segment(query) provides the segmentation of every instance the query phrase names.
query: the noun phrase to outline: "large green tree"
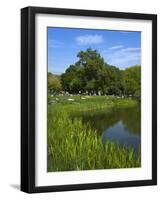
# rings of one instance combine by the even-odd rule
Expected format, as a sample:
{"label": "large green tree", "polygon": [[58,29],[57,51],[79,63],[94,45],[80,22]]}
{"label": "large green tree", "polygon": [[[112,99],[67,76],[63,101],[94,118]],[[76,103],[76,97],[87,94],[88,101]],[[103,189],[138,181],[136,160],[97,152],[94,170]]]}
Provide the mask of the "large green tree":
{"label": "large green tree", "polygon": [[136,96],[140,97],[141,93],[141,67],[138,65],[131,67],[124,70],[123,75],[123,81],[124,93],[128,95]]}
{"label": "large green tree", "polygon": [[77,56],[79,59],[79,60],[76,64],[82,68],[82,81],[86,90],[90,93],[93,92],[98,93],[98,91],[104,92],[103,91],[103,86],[102,81],[103,81],[102,77],[103,73],[104,61],[100,54],[96,51],[98,50],[93,50],[89,48],[85,51],[80,51]]}
{"label": "large green tree", "polygon": [[69,68],[67,68],[66,72],[62,74],[61,78],[61,82],[63,89],[63,90],[67,91],[71,93],[78,93],[81,89],[81,78],[82,70],[78,67],[80,66],[74,65],[70,65]]}
{"label": "large green tree", "polygon": [[109,94],[121,95],[122,93],[123,88],[122,75],[122,71],[118,68],[117,67],[106,64],[105,67],[106,67],[105,82],[106,89],[106,93]]}
{"label": "large green tree", "polygon": [[71,65],[61,77],[63,88],[65,90],[70,91],[68,92],[78,93],[79,91],[83,92],[88,91],[88,93],[98,93],[99,90],[100,91],[104,94],[104,64],[105,64],[103,59],[97,51],[98,50],[93,50],[89,48],[85,51],[80,51],[77,56],[79,58],[78,62],[75,63],[75,65]]}
{"label": "large green tree", "polygon": [[52,74],[51,72],[48,72],[48,90],[49,94],[55,93],[60,91],[61,90],[61,86],[60,77],[57,76]]}
{"label": "large green tree", "polygon": [[141,89],[141,66],[136,66],[130,67],[124,70],[121,70],[115,66],[110,65],[104,62],[104,60],[98,52],[97,50],[93,50],[89,48],[85,51],[81,51],[77,54],[78,60],[75,64],[69,66],[66,70],[61,76],[61,82],[63,91],[67,91],[70,93],[76,94],[81,93],[88,92],[88,94],[95,94],[93,93],[99,94],[101,93],[102,95],[106,94],[123,95],[121,94],[136,96],[140,97]]}

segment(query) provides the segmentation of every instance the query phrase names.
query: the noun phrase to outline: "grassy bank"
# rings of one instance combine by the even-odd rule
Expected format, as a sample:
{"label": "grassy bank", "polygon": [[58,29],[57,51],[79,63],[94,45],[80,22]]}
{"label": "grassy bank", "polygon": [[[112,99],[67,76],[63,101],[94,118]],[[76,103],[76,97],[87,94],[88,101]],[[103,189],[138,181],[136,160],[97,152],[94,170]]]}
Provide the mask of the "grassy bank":
{"label": "grassy bank", "polygon": [[139,167],[141,162],[141,158],[136,156],[133,149],[127,149],[116,144],[107,141],[105,147],[102,143],[102,139],[94,129],[87,124],[83,124],[81,118],[75,118],[73,121],[70,117],[70,113],[77,111],[92,111],[100,109],[110,109],[115,106],[123,107],[130,106],[134,106],[136,103],[136,101],[125,99],[117,99],[110,97],[86,97],[82,98],[78,96],[72,96],[70,101],[68,97],[61,97],[53,98],[54,104],[48,105],[48,171],[63,171],[78,170],[101,169],[122,168]]}
{"label": "grassy bank", "polygon": [[132,106],[136,105],[138,103],[134,100],[128,99],[118,99],[114,97],[104,96],[87,96],[83,97],[79,96],[74,96],[70,97],[66,96],[57,96],[59,97],[54,97],[50,100],[50,104],[48,105],[54,105],[49,108],[53,107],[52,108],[54,112],[56,110],[62,111],[62,110],[66,112],[84,111],[93,110],[97,110],[102,109],[109,108],[109,109],[115,106],[115,107],[119,106],[123,107]]}

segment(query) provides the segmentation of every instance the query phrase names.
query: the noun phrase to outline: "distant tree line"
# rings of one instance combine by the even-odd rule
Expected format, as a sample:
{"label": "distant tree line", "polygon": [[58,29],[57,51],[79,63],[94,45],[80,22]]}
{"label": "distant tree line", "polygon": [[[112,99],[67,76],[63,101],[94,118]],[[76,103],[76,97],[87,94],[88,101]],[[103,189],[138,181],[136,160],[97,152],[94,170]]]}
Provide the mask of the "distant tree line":
{"label": "distant tree line", "polygon": [[74,64],[69,66],[66,70],[61,76],[57,76],[50,73],[48,73],[48,91],[51,93],[62,91],[68,92],[72,94],[81,94],[86,93],[90,94],[113,95],[130,95],[140,97],[141,91],[141,67],[138,65],[130,67],[124,70],[122,70],[114,66],[107,64],[98,52],[97,50],[93,50],[89,48],[85,51],[80,51],[77,56],[80,59]]}

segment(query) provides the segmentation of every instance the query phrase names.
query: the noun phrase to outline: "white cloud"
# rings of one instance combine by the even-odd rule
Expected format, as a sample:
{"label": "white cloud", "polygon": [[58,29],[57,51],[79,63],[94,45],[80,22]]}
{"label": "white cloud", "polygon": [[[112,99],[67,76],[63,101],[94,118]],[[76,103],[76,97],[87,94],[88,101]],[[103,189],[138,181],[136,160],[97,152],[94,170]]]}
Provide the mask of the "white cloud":
{"label": "white cloud", "polygon": [[63,46],[63,43],[57,40],[51,39],[52,40],[48,40],[48,47],[51,48],[58,48]]}
{"label": "white cloud", "polygon": [[96,35],[85,35],[79,36],[76,38],[76,42],[80,45],[86,45],[95,44],[99,44],[103,42],[103,38],[102,35],[100,35],[94,34]]}
{"label": "white cloud", "polygon": [[126,52],[124,53],[129,52],[136,52],[140,51],[140,48],[125,48],[120,51],[122,52]]}
{"label": "white cloud", "polygon": [[108,49],[110,50],[114,50],[119,49],[125,47],[122,45],[115,45],[117,46],[113,46]]}
{"label": "white cloud", "polygon": [[113,65],[123,68],[124,68],[137,64],[141,64],[141,49],[139,48],[135,48],[131,47],[133,48],[128,48],[120,49],[114,52],[111,52],[107,51],[102,53],[105,55],[103,55],[106,60],[107,63]]}

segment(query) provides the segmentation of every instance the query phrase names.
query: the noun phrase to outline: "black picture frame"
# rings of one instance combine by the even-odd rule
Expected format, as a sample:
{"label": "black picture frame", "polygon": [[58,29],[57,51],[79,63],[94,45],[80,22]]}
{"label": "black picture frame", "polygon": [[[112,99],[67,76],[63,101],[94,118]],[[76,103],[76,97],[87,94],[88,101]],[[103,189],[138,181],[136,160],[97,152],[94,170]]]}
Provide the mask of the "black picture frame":
{"label": "black picture frame", "polygon": [[[27,7],[21,9],[21,190],[28,193],[49,192],[75,190],[95,189],[138,186],[157,185],[157,15],[151,14],[128,13],[118,12],[99,11],[93,10],[86,10],[64,9],[56,8],[34,7]],[[91,183],[87,184],[66,185],[52,186],[46,186],[36,187],[35,184],[35,90],[35,38],[35,14],[56,14],[65,15],[82,16],[101,17],[131,19],[148,20],[152,20],[152,179],[148,180],[127,181],[115,182]]]}

